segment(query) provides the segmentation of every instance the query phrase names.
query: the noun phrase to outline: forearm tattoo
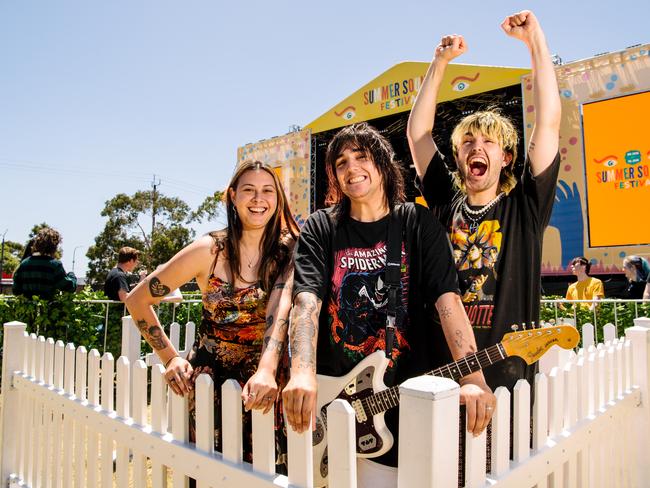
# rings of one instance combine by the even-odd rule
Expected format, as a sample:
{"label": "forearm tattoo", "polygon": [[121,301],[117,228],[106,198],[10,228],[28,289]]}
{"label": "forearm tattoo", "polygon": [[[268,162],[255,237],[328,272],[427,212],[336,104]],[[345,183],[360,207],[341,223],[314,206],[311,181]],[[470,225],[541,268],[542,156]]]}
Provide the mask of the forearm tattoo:
{"label": "forearm tattoo", "polygon": [[459,348],[463,348],[463,347],[466,343],[468,348],[469,349],[467,353],[468,354],[476,352],[476,350],[475,346],[471,344],[467,344],[467,342],[463,335],[462,331],[458,330],[455,331],[454,344]]}
{"label": "forearm tattoo", "polygon": [[170,293],[170,288],[160,282],[160,280],[156,277],[152,277],[149,282],[149,289],[152,297],[163,297]]}
{"label": "forearm tattoo", "polygon": [[458,330],[455,331],[455,336],[454,341],[457,347],[461,348],[463,345],[464,339],[463,341],[463,336],[462,331]]}
{"label": "forearm tattoo", "polygon": [[136,324],[140,332],[147,342],[151,345],[153,349],[158,351],[166,348],[168,342],[161,326],[156,324],[152,325],[148,325],[145,320],[139,320]]}
{"label": "forearm tattoo", "polygon": [[529,144],[529,152],[533,152],[535,148],[535,144],[532,140]]}
{"label": "forearm tattoo", "polygon": [[290,328],[290,340],[293,353],[293,358],[297,361],[296,366],[300,368],[316,369],[316,362],[315,339],[318,329],[316,313],[318,308],[316,296],[309,296],[305,298],[302,298],[300,304],[296,308],[295,313],[295,317],[292,321]]}
{"label": "forearm tattoo", "polygon": [[274,319],[273,315],[267,315],[266,320],[266,324],[265,333],[267,333],[269,331],[273,324],[273,319]]}
{"label": "forearm tattoo", "polygon": [[[276,351],[278,355],[282,355],[285,345],[286,340],[279,340],[272,337],[270,331],[274,321],[274,316],[268,315],[266,321],[266,328],[264,342],[264,351],[271,350]],[[284,338],[286,335],[286,330],[288,326],[288,320],[284,319],[277,319],[277,329]]]}
{"label": "forearm tattoo", "polygon": [[269,336],[264,338],[265,351],[275,351],[279,357],[281,356],[284,350],[285,345],[285,341],[280,341],[276,339]]}
{"label": "forearm tattoo", "polygon": [[447,319],[447,318],[451,317],[452,313],[451,308],[446,306],[445,306],[439,311],[441,318]]}

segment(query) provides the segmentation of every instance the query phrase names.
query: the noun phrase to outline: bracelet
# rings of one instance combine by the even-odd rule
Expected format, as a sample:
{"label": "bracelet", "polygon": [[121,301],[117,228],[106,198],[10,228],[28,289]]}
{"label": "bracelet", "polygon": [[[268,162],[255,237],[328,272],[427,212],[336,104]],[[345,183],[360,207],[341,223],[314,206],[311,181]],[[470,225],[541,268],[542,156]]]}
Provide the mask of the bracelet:
{"label": "bracelet", "polygon": [[169,363],[174,359],[178,357],[180,357],[180,355],[176,354],[166,361],[164,365],[165,369],[167,368]]}

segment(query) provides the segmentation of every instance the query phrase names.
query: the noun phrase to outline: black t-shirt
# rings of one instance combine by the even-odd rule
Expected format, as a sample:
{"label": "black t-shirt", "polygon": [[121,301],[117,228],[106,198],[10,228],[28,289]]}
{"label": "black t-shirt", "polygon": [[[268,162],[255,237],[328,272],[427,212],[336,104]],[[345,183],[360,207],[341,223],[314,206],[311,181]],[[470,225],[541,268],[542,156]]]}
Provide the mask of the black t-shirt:
{"label": "black t-shirt", "polygon": [[623,298],[628,299],[642,299],[645,289],[647,282],[645,281],[630,281],[626,289],[625,290]]}
{"label": "black t-shirt", "polygon": [[[448,230],[455,259],[462,299],[474,330],[479,350],[500,342],[505,333],[510,332],[513,324],[530,326],[532,322],[538,323],[541,292],[541,258],[543,234],[551,216],[559,167],[559,154],[547,169],[535,178],[530,171],[530,162],[526,160],[524,171],[516,186],[508,195],[501,199],[477,222],[473,222],[462,209],[464,196],[455,190],[443,156],[437,151],[428,167],[421,186],[423,195],[432,211]],[[535,367],[527,367],[520,358],[509,358],[484,370],[489,387],[506,386],[511,389],[519,378],[526,378],[533,383]]]}
{"label": "black t-shirt", "polygon": [[114,300],[119,300],[119,295],[118,293],[120,289],[124,290],[127,294],[130,290],[128,274],[118,267],[115,268],[111,269],[106,279],[104,286],[104,292],[109,299]]}
{"label": "black t-shirt", "polygon": [[[295,251],[294,295],[305,291],[313,293],[322,301],[320,317],[317,356],[317,373],[332,376],[341,376],[347,373],[366,356],[378,350],[384,350],[387,294],[384,279],[384,270],[389,216],[372,223],[361,222],[345,217],[335,224],[329,209],[317,211],[310,216],[301,231]],[[459,292],[449,241],[443,228],[423,206],[406,203],[403,207],[403,231],[400,303],[397,308],[398,324],[393,347],[393,358],[384,377],[385,384],[391,386],[432,369],[433,343],[435,325],[430,321],[431,311],[438,297],[447,292]],[[383,464],[396,465],[396,450],[394,445],[390,452],[375,460]],[[386,420],[391,431],[396,435],[396,408],[386,412]]]}

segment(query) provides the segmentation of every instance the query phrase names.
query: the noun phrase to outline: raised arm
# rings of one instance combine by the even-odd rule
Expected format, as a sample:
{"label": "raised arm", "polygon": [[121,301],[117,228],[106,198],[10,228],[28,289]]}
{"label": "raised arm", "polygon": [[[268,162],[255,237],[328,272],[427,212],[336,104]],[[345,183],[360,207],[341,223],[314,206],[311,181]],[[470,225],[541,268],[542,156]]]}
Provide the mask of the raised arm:
{"label": "raised arm", "polygon": [[292,310],[289,331],[289,337],[291,352],[291,374],[290,379],[282,394],[287,420],[294,431],[301,433],[307,429],[315,411],[317,395],[316,370],[316,354],[318,331],[318,321],[322,303],[313,292],[299,292],[294,299],[294,306]]}
{"label": "raised arm", "polygon": [[255,409],[263,409],[266,414],[277,398],[278,390],[276,379],[277,369],[287,343],[290,310],[293,287],[293,264],[276,281],[271,291],[266,310],[266,327],[260,360],[256,372],[247,382],[242,390],[242,398],[246,410]]}
{"label": "raised arm", "polygon": [[440,44],[436,47],[433,60],[424,78],[423,83],[417,96],[410,114],[407,127],[407,136],[412,157],[418,176],[422,179],[432,158],[437,150],[432,134],[435,118],[437,99],[446,68],[449,62],[466,51],[466,45],[462,36],[456,35],[449,35],[442,38]]}
{"label": "raised arm", "polygon": [[[453,358],[457,360],[470,354],[477,352],[476,342],[470,323],[458,293],[448,292],[440,296],[436,302],[436,307],[438,311],[446,340]],[[482,372],[478,371],[462,378],[459,382],[461,386],[461,404],[466,404],[468,422],[467,423],[467,430],[478,436],[487,426],[492,416],[496,400],[485,380]]]}
{"label": "raised arm", "polygon": [[167,263],[159,268],[142,281],[127,295],[125,303],[136,325],[144,338],[157,354],[166,368],[165,376],[171,388],[176,394],[183,395],[189,392],[192,387],[190,379],[192,368],[186,360],[181,357],[165,333],[152,306],[159,303],[163,297],[176,288],[205,272],[213,257],[211,253],[212,237],[205,236],[183,249]]}
{"label": "raised arm", "polygon": [[532,70],[535,113],[535,120],[528,148],[532,173],[535,177],[540,174],[553,162],[559,146],[559,132],[561,117],[561,105],[555,72],[543,30],[534,14],[530,11],[525,10],[505,18],[501,26],[506,34],[524,42],[530,51]]}

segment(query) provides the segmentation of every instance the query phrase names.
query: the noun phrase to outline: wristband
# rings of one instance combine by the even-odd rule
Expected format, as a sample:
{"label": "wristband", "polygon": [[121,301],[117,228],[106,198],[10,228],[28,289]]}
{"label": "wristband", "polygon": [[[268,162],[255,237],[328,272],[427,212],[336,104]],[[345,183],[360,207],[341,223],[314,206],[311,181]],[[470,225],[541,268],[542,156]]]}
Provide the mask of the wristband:
{"label": "wristband", "polygon": [[177,355],[172,356],[171,358],[166,361],[164,365],[165,369],[167,368],[169,363],[174,359],[178,357],[180,357],[181,356],[177,354]]}

